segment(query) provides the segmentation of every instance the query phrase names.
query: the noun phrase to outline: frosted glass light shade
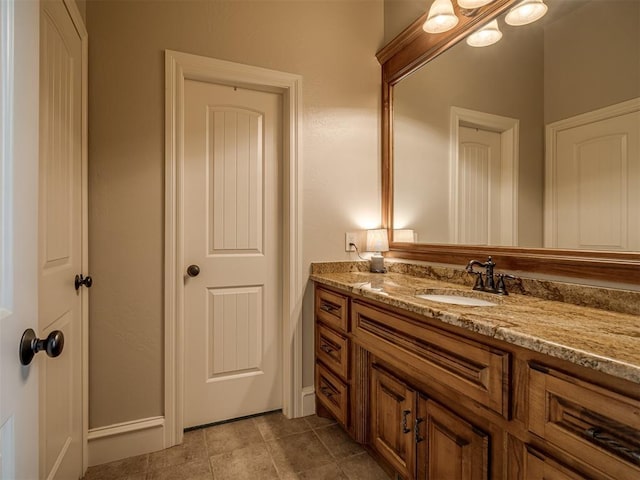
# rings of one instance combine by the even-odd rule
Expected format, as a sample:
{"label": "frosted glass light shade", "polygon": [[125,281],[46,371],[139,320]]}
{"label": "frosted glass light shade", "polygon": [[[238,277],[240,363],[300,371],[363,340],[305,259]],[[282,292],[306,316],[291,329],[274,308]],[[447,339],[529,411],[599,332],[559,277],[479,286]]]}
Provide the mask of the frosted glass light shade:
{"label": "frosted glass light shade", "polygon": [[376,229],[372,230],[367,230],[366,251],[373,252],[385,252],[389,250],[388,237],[386,229]]}
{"label": "frosted glass light shade", "polygon": [[459,20],[454,13],[453,6],[450,0],[435,0],[429,9],[429,13],[427,19],[423,25],[423,30],[429,33],[440,33],[448,31],[457,25]]}
{"label": "frosted glass light shade", "polygon": [[467,44],[473,47],[485,47],[493,44],[499,41],[502,37],[502,33],[499,29],[497,20],[493,20],[479,30],[468,36],[466,40]]}
{"label": "frosted glass light shade", "polygon": [[533,22],[539,19],[547,13],[547,7],[542,0],[524,0],[512,8],[505,17],[505,22],[510,25],[517,26],[525,25]]}
{"label": "frosted glass light shade", "polygon": [[481,7],[490,3],[494,1],[495,0],[458,0],[458,4],[460,8],[467,9],[475,9]]}

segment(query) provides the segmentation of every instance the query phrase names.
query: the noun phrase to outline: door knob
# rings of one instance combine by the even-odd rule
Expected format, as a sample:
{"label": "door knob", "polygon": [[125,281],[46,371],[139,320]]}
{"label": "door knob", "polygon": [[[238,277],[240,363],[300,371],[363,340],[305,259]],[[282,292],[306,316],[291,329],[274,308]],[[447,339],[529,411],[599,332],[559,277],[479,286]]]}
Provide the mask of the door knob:
{"label": "door knob", "polygon": [[92,277],[90,276],[85,277],[84,278],[82,274],[75,276],[75,289],[78,290],[83,285],[89,288],[92,286]]}
{"label": "door knob", "polygon": [[54,358],[58,356],[62,353],[64,345],[64,336],[62,331],[56,330],[51,332],[46,339],[38,339],[33,329],[28,329],[24,331],[20,342],[19,355],[21,364],[26,366],[30,364],[34,356],[40,351],[45,350],[48,356]]}
{"label": "door knob", "polygon": [[190,277],[194,277],[198,276],[200,272],[200,268],[198,265],[192,264],[187,269],[187,273]]}

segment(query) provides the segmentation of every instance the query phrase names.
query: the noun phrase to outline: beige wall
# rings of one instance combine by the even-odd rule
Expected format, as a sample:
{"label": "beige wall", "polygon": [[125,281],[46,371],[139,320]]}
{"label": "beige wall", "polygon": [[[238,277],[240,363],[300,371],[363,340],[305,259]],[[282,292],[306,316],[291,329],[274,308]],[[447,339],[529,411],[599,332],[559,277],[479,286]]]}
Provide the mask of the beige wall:
{"label": "beige wall", "polygon": [[519,29],[501,25],[505,37],[498,43],[486,48],[473,48],[462,42],[400,83],[394,90],[394,137],[396,157],[394,161],[394,228],[415,228],[420,242],[449,243],[449,203],[450,107],[454,106],[519,119],[520,132],[518,237],[520,246],[542,246],[542,231],[543,133],[541,128],[543,113],[543,41],[541,28]]}
{"label": "beige wall", "polygon": [[[344,251],[344,231],[374,226],[380,218],[379,117],[380,71],[374,55],[383,43],[383,0],[299,1],[90,1],[87,6],[87,20],[90,39],[89,63],[90,265],[95,282],[91,292],[90,329],[90,428],[163,414],[163,286],[164,48],[300,74],[303,78],[303,225],[304,273],[312,260],[341,260],[351,258]],[[307,292],[304,305],[304,384],[313,384],[313,319],[310,309],[311,296]]]}
{"label": "beige wall", "polygon": [[427,7],[431,4],[431,0],[384,0],[384,43],[386,44],[392,40],[419,17],[427,11]]}
{"label": "beige wall", "polygon": [[615,1],[591,1],[572,13],[545,27],[545,123],[549,123],[634,98],[640,97],[640,0]]}

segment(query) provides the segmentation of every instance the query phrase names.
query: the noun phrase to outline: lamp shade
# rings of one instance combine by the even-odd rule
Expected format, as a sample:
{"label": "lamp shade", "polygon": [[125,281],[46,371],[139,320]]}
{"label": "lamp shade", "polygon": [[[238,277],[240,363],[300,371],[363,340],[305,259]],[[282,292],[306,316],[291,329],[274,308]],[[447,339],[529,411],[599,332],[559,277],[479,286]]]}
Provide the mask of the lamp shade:
{"label": "lamp shade", "polygon": [[502,33],[499,29],[497,20],[493,20],[476,32],[467,37],[466,43],[473,47],[485,47],[493,44],[499,41],[502,37]]}
{"label": "lamp shade", "polygon": [[402,242],[415,243],[415,234],[414,230],[410,229],[395,229],[393,232],[393,242]]}
{"label": "lamp shade", "polygon": [[367,230],[366,250],[370,252],[385,252],[389,250],[388,237],[386,229],[376,229],[372,230]]}
{"label": "lamp shade", "polygon": [[435,0],[430,8],[427,19],[423,25],[423,30],[429,33],[441,33],[447,31],[456,26],[459,20],[455,14],[451,0]]}
{"label": "lamp shade", "polygon": [[525,25],[533,22],[539,19],[547,13],[547,7],[542,0],[524,0],[512,8],[505,17],[505,22],[510,25],[515,26]]}
{"label": "lamp shade", "polygon": [[473,9],[481,7],[490,3],[494,1],[495,0],[458,0],[458,4],[460,8],[469,9]]}

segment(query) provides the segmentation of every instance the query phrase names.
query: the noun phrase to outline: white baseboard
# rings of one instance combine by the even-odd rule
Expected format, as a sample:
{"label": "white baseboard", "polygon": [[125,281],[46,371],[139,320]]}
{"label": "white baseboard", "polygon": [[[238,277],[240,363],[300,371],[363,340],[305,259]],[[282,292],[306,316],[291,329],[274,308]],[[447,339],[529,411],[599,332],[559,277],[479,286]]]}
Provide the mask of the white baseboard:
{"label": "white baseboard", "polygon": [[164,417],[153,417],[91,429],[88,433],[88,458],[89,466],[94,466],[130,457],[153,452],[164,448]]}
{"label": "white baseboard", "polygon": [[301,404],[302,406],[302,416],[306,416],[311,415],[315,413],[315,389],[313,386],[303,387],[301,394],[302,398]]}

